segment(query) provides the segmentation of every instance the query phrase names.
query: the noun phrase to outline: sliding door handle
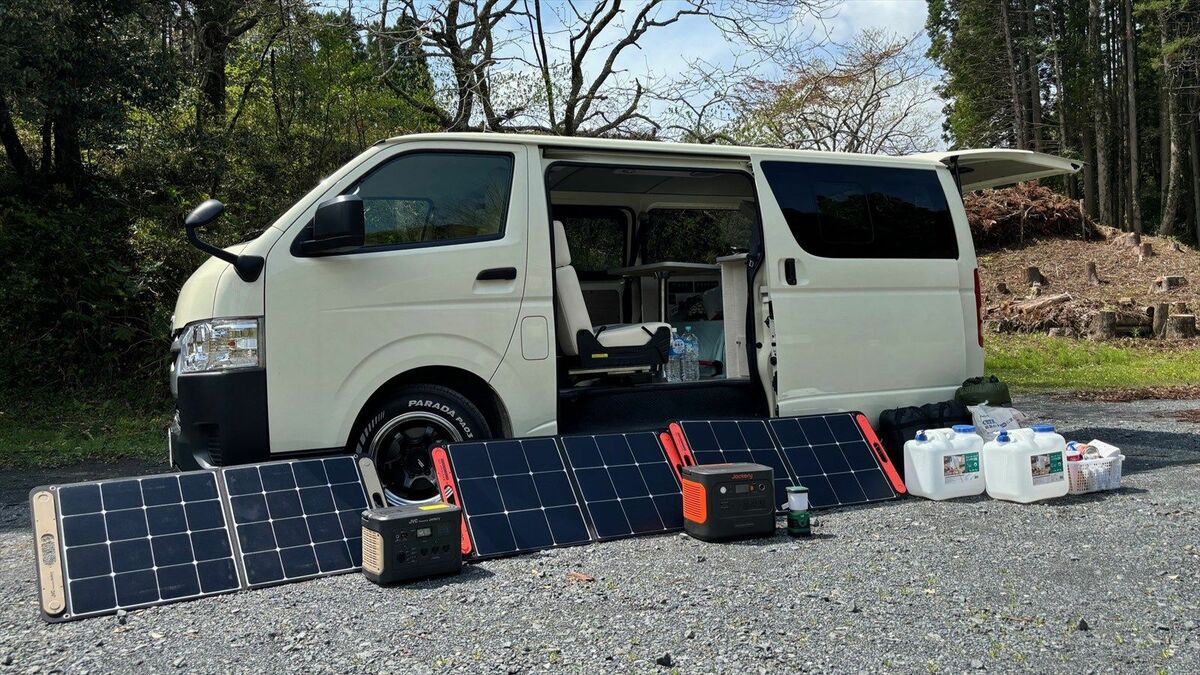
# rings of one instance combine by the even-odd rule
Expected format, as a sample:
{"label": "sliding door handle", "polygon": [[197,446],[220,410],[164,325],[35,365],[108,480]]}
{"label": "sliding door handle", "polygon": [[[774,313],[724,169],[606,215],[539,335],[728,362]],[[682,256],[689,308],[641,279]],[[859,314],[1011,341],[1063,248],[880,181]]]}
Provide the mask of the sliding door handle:
{"label": "sliding door handle", "polygon": [[784,264],[785,280],[788,285],[797,285],[796,260],[793,258],[786,259]]}
{"label": "sliding door handle", "polygon": [[504,267],[500,268],[491,268],[480,271],[475,279],[478,281],[515,280],[517,276],[517,271],[515,267]]}

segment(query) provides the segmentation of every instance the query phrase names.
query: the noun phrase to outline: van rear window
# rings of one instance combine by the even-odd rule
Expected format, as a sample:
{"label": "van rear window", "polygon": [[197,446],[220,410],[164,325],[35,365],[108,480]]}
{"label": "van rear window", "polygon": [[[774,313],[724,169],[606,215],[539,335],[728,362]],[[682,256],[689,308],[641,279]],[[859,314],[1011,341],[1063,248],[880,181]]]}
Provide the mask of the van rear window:
{"label": "van rear window", "polygon": [[944,191],[935,170],[769,161],[761,164],[764,175],[797,243],[809,254],[831,258],[880,258],[957,259],[958,251],[955,230]]}

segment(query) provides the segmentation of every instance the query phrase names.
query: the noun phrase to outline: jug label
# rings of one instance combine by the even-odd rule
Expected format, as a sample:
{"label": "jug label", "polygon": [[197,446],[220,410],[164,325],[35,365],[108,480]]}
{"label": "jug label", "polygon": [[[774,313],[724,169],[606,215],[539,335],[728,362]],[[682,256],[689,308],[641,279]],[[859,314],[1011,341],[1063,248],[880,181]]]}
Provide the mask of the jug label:
{"label": "jug label", "polygon": [[1065,480],[1063,465],[1063,452],[1040,454],[1030,456],[1032,483],[1035,486],[1057,482]]}
{"label": "jug label", "polygon": [[973,482],[981,479],[980,471],[979,452],[948,455],[943,456],[943,469],[944,483],[948,485]]}

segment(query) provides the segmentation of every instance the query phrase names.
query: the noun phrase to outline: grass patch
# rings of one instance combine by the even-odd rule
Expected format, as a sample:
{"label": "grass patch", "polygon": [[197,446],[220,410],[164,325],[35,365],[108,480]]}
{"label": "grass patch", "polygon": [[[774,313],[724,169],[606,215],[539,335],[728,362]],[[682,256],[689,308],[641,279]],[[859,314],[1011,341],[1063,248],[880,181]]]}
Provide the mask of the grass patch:
{"label": "grass patch", "polygon": [[126,458],[165,459],[167,450],[165,432],[170,419],[170,406],[166,403],[136,405],[123,398],[87,398],[65,394],[44,394],[24,395],[4,391],[0,396],[0,470],[64,466],[86,460],[112,461]]}
{"label": "grass patch", "polygon": [[1195,383],[1200,380],[1200,350],[1189,348],[1172,350],[1155,343],[1141,344],[1132,341],[1113,344],[1041,335],[1000,335],[988,335],[986,342],[986,369],[989,374],[995,374],[1013,387],[1027,389],[1060,389],[1087,390],[1144,387]]}

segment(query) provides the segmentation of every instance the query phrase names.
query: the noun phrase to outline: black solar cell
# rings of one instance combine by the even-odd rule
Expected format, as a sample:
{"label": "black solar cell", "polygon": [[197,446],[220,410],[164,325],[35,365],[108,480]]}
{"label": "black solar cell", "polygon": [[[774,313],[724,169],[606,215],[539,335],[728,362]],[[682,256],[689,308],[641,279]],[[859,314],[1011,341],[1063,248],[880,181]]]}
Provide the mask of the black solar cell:
{"label": "black solar cell", "polygon": [[570,466],[596,533],[596,538],[600,540],[681,529],[683,524],[680,487],[655,434],[654,433],[610,434],[595,436],[568,436],[561,439]]}
{"label": "black solar cell", "polygon": [[456,499],[465,514],[475,557],[491,557],[589,542],[590,536],[555,441],[549,438],[452,444],[445,449],[451,465],[457,489]]}
{"label": "black solar cell", "polygon": [[[750,420],[738,421],[721,420],[717,421],[686,421],[678,423],[688,441],[697,464],[710,464],[730,462],[745,462],[761,464],[774,469],[774,483],[777,506],[781,506],[786,500],[785,489],[793,484],[791,476],[765,422],[761,420]],[[697,451],[695,443],[699,443],[702,450]]]}
{"label": "black solar cell", "polygon": [[352,570],[361,565],[361,530],[358,524],[361,513],[368,504],[355,458],[346,456],[225,468],[220,471],[228,493],[233,522],[248,588]]}
{"label": "black solar cell", "polygon": [[814,508],[849,505],[891,499],[897,496],[851,412],[793,418],[770,419],[769,424],[792,470],[792,479],[809,488],[809,504]]}
{"label": "black solar cell", "polygon": [[166,601],[236,590],[239,584],[214,473],[158,476],[63,486],[57,490],[69,617],[80,617],[155,604]]}

